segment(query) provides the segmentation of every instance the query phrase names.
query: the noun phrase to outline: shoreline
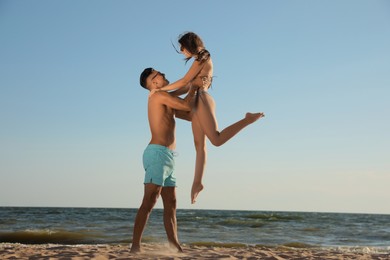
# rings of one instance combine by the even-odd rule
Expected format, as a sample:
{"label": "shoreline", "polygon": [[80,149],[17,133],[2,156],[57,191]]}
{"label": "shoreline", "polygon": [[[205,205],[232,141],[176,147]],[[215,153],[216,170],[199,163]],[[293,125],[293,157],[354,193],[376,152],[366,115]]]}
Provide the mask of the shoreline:
{"label": "shoreline", "polygon": [[262,259],[308,259],[390,259],[390,250],[378,251],[367,248],[361,248],[354,250],[351,248],[346,249],[340,248],[297,248],[282,246],[276,247],[258,246],[220,247],[217,244],[213,246],[192,245],[184,244],[182,246],[185,253],[179,253],[172,251],[168,244],[154,243],[142,243],[142,253],[134,254],[130,254],[130,244],[90,244],[74,245],[52,244],[38,244],[34,245],[14,243],[0,243],[0,254],[3,259],[73,259],[77,260],[84,259],[166,259],[245,259],[253,258]]}

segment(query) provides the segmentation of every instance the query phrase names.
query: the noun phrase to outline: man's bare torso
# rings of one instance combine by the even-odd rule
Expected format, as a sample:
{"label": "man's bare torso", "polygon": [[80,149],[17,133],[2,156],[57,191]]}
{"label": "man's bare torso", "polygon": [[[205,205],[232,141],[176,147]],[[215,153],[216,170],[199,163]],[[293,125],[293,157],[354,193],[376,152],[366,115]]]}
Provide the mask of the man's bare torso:
{"label": "man's bare torso", "polygon": [[148,116],[151,133],[152,137],[150,143],[151,144],[157,144],[165,146],[174,151],[176,145],[175,140],[175,127],[174,110],[171,108],[161,103],[159,95],[154,95],[148,99]]}

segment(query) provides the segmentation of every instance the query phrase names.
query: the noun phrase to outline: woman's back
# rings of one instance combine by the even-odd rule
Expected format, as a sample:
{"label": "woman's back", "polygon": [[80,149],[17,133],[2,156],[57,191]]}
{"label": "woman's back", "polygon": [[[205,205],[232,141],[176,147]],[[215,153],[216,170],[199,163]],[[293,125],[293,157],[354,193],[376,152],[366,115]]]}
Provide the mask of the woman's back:
{"label": "woman's back", "polygon": [[202,68],[199,73],[194,79],[192,83],[195,86],[200,88],[204,91],[208,91],[206,90],[211,86],[213,74],[213,65],[211,57],[209,57],[206,61],[202,61],[204,62],[203,68]]}

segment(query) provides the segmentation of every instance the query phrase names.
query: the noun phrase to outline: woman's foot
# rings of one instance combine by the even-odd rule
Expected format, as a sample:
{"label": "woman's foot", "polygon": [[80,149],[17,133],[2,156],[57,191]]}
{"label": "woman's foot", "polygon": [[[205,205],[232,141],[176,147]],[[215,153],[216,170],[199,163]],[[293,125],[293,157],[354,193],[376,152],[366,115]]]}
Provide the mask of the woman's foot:
{"label": "woman's foot", "polygon": [[249,121],[247,122],[251,123],[249,124],[253,123],[259,119],[263,117],[264,117],[264,113],[248,113],[250,112],[246,113],[245,119]]}
{"label": "woman's foot", "polygon": [[196,199],[198,195],[203,189],[204,188],[202,183],[193,183],[191,191],[191,202],[193,205],[196,201]]}

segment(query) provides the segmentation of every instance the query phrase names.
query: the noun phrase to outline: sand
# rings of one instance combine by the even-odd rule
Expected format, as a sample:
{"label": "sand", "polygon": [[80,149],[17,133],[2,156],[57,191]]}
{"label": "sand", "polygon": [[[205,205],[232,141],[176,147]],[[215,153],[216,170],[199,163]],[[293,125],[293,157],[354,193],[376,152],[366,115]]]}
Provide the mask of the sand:
{"label": "sand", "polygon": [[356,250],[345,250],[327,249],[311,248],[267,247],[252,246],[246,247],[221,247],[215,246],[211,247],[187,245],[183,245],[184,253],[178,253],[172,252],[168,246],[164,244],[143,244],[143,252],[138,254],[130,254],[130,250],[129,245],[58,245],[54,244],[34,245],[30,245],[7,243],[2,243],[0,246],[0,259],[70,259],[74,260],[85,259],[96,259],[100,260],[107,259],[274,259],[278,260],[289,259],[390,259],[390,253],[370,252],[370,249]]}

